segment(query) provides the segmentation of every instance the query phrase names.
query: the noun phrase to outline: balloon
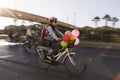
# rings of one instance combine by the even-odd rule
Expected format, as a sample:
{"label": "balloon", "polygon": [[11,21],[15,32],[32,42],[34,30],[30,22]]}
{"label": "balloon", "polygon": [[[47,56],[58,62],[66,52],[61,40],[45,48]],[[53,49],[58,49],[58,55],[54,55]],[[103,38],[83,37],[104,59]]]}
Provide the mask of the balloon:
{"label": "balloon", "polygon": [[74,43],[74,40],[70,40],[69,43],[72,44]]}
{"label": "balloon", "polygon": [[72,35],[70,38],[71,41],[74,41],[75,39],[74,35],[73,37]]}
{"label": "balloon", "polygon": [[67,32],[64,34],[70,36],[68,37],[74,36],[70,33],[72,32]]}
{"label": "balloon", "polygon": [[70,31],[66,31],[65,34],[70,33],[72,33]]}
{"label": "balloon", "polygon": [[61,43],[60,43],[62,47],[67,47],[68,43],[69,42],[61,41]]}
{"label": "balloon", "polygon": [[76,37],[78,37],[80,34],[79,30],[75,29],[76,30],[72,30],[72,35]]}
{"label": "balloon", "polygon": [[80,42],[81,41],[77,38],[76,37],[74,45],[78,45]]}
{"label": "balloon", "polygon": [[64,35],[63,39],[65,42],[69,42],[70,41],[70,37],[68,35]]}

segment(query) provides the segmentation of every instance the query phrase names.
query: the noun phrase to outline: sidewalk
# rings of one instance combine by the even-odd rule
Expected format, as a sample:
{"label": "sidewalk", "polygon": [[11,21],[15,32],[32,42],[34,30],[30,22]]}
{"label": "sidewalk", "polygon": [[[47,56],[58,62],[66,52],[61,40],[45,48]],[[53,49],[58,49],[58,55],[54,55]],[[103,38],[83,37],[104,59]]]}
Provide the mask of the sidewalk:
{"label": "sidewalk", "polygon": [[9,36],[5,34],[3,34],[1,35],[0,33],[0,39],[5,39]]}
{"label": "sidewalk", "polygon": [[[5,34],[1,34],[3,35],[0,35],[0,39],[7,39],[8,37],[9,36]],[[19,37],[23,40],[25,40],[25,36],[21,36]]]}

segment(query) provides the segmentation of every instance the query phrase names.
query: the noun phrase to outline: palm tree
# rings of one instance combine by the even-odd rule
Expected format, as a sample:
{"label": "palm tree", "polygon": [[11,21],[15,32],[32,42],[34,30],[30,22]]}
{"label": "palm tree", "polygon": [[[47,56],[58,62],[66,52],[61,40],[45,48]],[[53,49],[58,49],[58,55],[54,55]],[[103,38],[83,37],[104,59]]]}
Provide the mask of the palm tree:
{"label": "palm tree", "polygon": [[98,16],[95,17],[91,20],[94,21],[97,28],[98,22],[99,20],[100,22],[100,17]]}
{"label": "palm tree", "polygon": [[113,24],[112,22],[114,28],[115,24],[115,23],[119,21],[119,19],[115,17],[113,17],[112,20]]}
{"label": "palm tree", "polygon": [[105,21],[105,26],[109,25],[108,24],[108,21],[111,21],[111,19],[110,15],[106,14],[103,18]]}

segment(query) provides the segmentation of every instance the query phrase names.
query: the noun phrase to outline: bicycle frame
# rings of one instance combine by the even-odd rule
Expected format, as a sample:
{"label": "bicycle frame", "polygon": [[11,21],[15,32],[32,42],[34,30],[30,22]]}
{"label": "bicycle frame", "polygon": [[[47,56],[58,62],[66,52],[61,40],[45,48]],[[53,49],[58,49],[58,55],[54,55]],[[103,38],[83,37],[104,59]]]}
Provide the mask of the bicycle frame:
{"label": "bicycle frame", "polygon": [[76,53],[72,52],[71,51],[70,53],[69,48],[64,48],[66,49],[62,52],[58,53],[55,57],[56,57],[55,61],[58,61],[64,54],[65,56],[63,59],[63,64],[64,62],[66,57],[68,57],[70,61],[74,66],[75,64],[75,63],[73,59],[70,55],[74,55]]}
{"label": "bicycle frame", "polygon": [[[56,55],[54,57],[56,58],[55,61],[58,61],[63,55],[64,57],[62,61],[64,63],[66,57],[68,57],[71,63],[74,65],[76,64],[71,56],[71,55],[75,55],[76,53],[75,52],[70,52],[69,48],[65,48],[63,52],[60,52]],[[43,49],[48,51],[48,54],[52,52],[52,48],[46,47],[45,46],[40,46],[40,48],[44,49]],[[65,56],[64,56],[65,55]]]}

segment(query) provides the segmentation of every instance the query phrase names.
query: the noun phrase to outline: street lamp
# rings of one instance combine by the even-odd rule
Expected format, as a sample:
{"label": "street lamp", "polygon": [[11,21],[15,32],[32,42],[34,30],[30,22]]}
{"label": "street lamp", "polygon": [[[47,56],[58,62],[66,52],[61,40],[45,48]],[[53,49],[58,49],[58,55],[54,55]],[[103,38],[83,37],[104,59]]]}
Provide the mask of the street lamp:
{"label": "street lamp", "polygon": [[74,27],[76,24],[76,12],[74,12]]}

